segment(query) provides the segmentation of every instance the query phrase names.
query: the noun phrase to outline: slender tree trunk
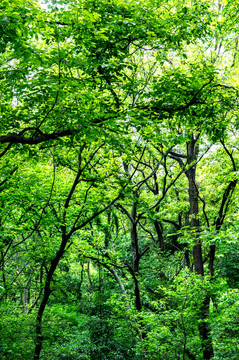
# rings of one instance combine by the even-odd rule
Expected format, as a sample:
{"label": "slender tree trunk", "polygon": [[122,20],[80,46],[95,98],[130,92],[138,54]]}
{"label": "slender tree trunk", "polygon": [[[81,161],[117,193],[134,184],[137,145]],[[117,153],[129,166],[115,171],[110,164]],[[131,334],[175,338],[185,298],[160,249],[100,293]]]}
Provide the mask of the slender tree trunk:
{"label": "slender tree trunk", "polygon": [[137,200],[138,196],[137,192],[134,192],[133,194],[136,199],[134,199],[132,203],[131,216],[131,241],[132,255],[132,259],[133,269],[135,273],[138,273],[139,269],[139,246],[138,242],[137,223],[137,206],[138,202]]}
{"label": "slender tree trunk", "polygon": [[3,297],[7,299],[8,296],[7,291],[6,281],[5,268],[5,263],[3,251],[1,251],[1,256],[2,258],[0,262],[0,269],[2,273],[2,280],[4,287],[4,295],[0,298],[0,302],[1,301]]}
{"label": "slender tree trunk", "polygon": [[39,360],[43,342],[42,329],[42,320],[45,309],[49,298],[51,293],[51,283],[53,276],[58,264],[64,253],[67,241],[68,240],[65,234],[65,230],[64,230],[62,235],[62,239],[60,247],[56,255],[52,260],[51,263],[46,279],[43,292],[43,296],[38,310],[36,322],[36,341],[34,353],[33,360]]}
{"label": "slender tree trunk", "polygon": [[[161,252],[165,251],[164,250],[164,241],[163,237],[162,226],[161,224],[157,219],[154,223],[155,228],[157,235],[157,243],[156,241],[157,246],[159,246]],[[157,209],[156,210],[157,212]]]}
{"label": "slender tree trunk", "polygon": [[214,262],[215,258],[216,246],[214,245],[210,245],[209,258],[209,265],[208,267],[211,275],[211,279],[213,279],[214,271]]}
{"label": "slender tree trunk", "polygon": [[[162,225],[160,221],[156,220],[154,223],[155,228],[157,235],[157,244],[159,244],[160,251],[163,252],[164,250],[164,242],[163,233],[163,229]],[[159,187],[157,179],[157,176],[155,172],[154,177],[155,186],[154,195],[158,195],[159,193]],[[160,208],[158,205],[155,210],[156,210],[157,214],[159,212]]]}
{"label": "slender tree trunk", "polygon": [[189,192],[190,216],[190,224],[192,229],[195,233],[195,244],[193,248],[194,269],[196,274],[204,275],[203,264],[202,254],[201,243],[197,235],[199,231],[199,226],[200,226],[199,222],[198,213],[198,195],[196,185],[196,162],[199,149],[197,145],[193,136],[189,144],[188,142],[187,149],[188,163],[189,165],[195,162],[186,173],[188,180],[189,188],[188,192]]}
{"label": "slender tree trunk", "polygon": [[[196,185],[196,163],[198,155],[199,149],[198,145],[196,145],[196,140],[192,134],[191,140],[187,146],[187,159],[189,165],[194,163],[186,173],[188,179],[189,189],[190,218],[190,223],[195,241],[193,248],[193,253],[194,269],[195,273],[199,275],[204,276],[203,260],[202,253],[202,247],[201,242],[198,236],[200,229],[200,224],[198,216],[198,191]],[[208,360],[212,359],[213,355],[213,347],[210,328],[208,322],[210,301],[210,297],[211,296],[207,295],[203,302],[200,312],[201,321],[199,327],[199,331],[201,339],[203,352],[203,359]]]}
{"label": "slender tree trunk", "polygon": [[[139,247],[137,227],[138,223],[137,211],[138,199],[139,195],[137,191],[132,191],[133,198],[132,205],[130,214],[124,210],[127,214],[127,215],[130,220],[130,232],[131,242],[132,262],[132,266],[128,265],[129,270],[132,276],[134,282],[135,304],[137,311],[140,313],[142,309],[142,306],[140,290],[138,278],[139,272],[139,262],[142,255],[139,251]],[[146,328],[142,318],[139,316],[138,326],[140,342],[146,337]],[[124,163],[124,169],[126,174],[130,177],[129,167],[128,164]],[[147,358],[146,354],[146,350],[144,348],[143,355],[144,359],[146,360]]]}
{"label": "slender tree trunk", "polygon": [[142,309],[141,298],[138,280],[137,278],[139,271],[139,262],[140,258],[139,251],[138,234],[137,229],[137,206],[138,202],[137,200],[138,196],[137,192],[134,192],[134,197],[137,199],[134,199],[132,203],[131,216],[131,238],[132,260],[132,268],[131,272],[134,282],[135,301],[136,309],[139,311],[143,310]]}

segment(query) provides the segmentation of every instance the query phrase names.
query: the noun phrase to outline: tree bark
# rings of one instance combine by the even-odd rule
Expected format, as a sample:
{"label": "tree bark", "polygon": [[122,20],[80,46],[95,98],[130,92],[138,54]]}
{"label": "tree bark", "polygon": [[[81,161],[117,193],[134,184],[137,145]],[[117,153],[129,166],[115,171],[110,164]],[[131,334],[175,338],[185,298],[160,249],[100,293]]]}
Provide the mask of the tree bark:
{"label": "tree bark", "polygon": [[[198,214],[199,211],[198,206],[198,191],[196,185],[196,163],[198,155],[199,149],[198,145],[196,143],[197,139],[193,135],[190,141],[187,145],[187,160],[190,167],[186,172],[186,175],[188,179],[189,188],[188,190],[189,194],[190,214],[190,225],[193,232],[194,239],[195,243],[193,247],[194,272],[198,275],[204,276],[203,260],[202,253],[202,247],[201,242],[198,235],[200,230],[200,224]],[[210,328],[208,322],[210,302],[210,296],[206,295],[200,310],[200,317],[199,332],[201,339],[203,354],[203,359],[208,360],[212,359],[213,355],[213,347]],[[211,266],[214,264],[212,262]]]}
{"label": "tree bark", "polygon": [[137,206],[138,202],[137,200],[138,196],[137,192],[133,192],[133,195],[135,198],[132,203],[131,214],[131,231],[130,229],[131,237],[132,259],[133,269],[135,273],[138,273],[139,269],[139,246],[138,242],[137,223]]}
{"label": "tree bark", "polygon": [[[157,240],[156,244],[158,245],[159,244],[160,251],[163,252],[164,250],[164,240],[163,236],[162,227],[161,223],[157,220],[154,223],[155,228],[157,235]],[[157,209],[156,210],[157,212]]]}
{"label": "tree bark", "polygon": [[52,259],[49,271],[48,271],[44,288],[43,295],[38,311],[37,315],[36,324],[36,341],[33,360],[39,360],[42,347],[43,340],[42,331],[42,320],[43,316],[49,297],[51,293],[51,282],[55,271],[58,264],[64,253],[68,238],[65,233],[65,228],[62,234],[62,239],[60,247],[55,257]]}
{"label": "tree bark", "polygon": [[191,166],[189,170],[187,170],[186,175],[188,179],[189,188],[188,190],[189,194],[190,214],[190,224],[195,236],[195,244],[193,248],[193,253],[194,267],[195,273],[204,276],[203,263],[201,243],[197,235],[199,231],[199,226],[200,226],[199,222],[198,213],[198,194],[196,186],[196,164],[199,148],[196,144],[196,141],[193,136],[191,140],[187,146],[187,154],[189,167],[191,163],[196,163]]}

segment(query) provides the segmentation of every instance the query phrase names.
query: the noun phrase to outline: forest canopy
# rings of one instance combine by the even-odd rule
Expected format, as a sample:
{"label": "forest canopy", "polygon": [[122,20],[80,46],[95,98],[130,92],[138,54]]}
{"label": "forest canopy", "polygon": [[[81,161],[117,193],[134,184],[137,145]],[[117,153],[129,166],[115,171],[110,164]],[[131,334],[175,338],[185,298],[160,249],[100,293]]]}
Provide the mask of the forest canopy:
{"label": "forest canopy", "polygon": [[230,0],[144,0],[59,0],[45,1],[3,0],[0,5],[0,311],[0,359],[9,360],[238,360],[239,314],[239,219],[238,198],[239,136],[238,95],[239,84],[238,39],[239,2]]}

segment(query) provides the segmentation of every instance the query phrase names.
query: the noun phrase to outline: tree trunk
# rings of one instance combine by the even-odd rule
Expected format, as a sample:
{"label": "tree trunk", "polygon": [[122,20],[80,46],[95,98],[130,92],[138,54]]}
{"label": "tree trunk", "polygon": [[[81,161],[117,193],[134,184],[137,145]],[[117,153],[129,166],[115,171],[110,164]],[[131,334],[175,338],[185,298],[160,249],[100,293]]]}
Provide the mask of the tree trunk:
{"label": "tree trunk", "polygon": [[157,247],[159,244],[160,251],[163,252],[164,250],[164,242],[162,230],[162,226],[160,222],[157,219],[154,223],[155,228],[157,235],[157,243],[156,241]]}
{"label": "tree trunk", "polygon": [[189,192],[190,216],[190,224],[195,236],[195,244],[193,248],[193,253],[194,267],[195,273],[204,276],[203,263],[202,254],[201,243],[197,235],[199,231],[199,226],[200,226],[199,222],[198,213],[198,194],[195,179],[196,181],[196,162],[198,154],[199,148],[196,144],[196,141],[193,136],[191,140],[187,146],[187,154],[189,167],[193,163],[194,163],[186,173],[188,180],[189,188],[188,192]]}
{"label": "tree trunk", "polygon": [[[188,179],[189,189],[190,219],[190,223],[194,238],[195,243],[193,247],[194,272],[199,275],[204,276],[203,260],[202,253],[202,249],[201,242],[198,236],[200,229],[200,224],[198,216],[198,190],[196,186],[196,163],[198,155],[199,149],[198,145],[196,145],[196,140],[192,134],[191,141],[187,145],[187,157],[188,165],[191,166],[189,170],[187,170],[186,175]],[[199,331],[201,339],[203,352],[203,360],[210,360],[213,356],[213,347],[210,329],[208,322],[210,301],[210,297],[211,296],[207,295],[203,302],[200,312],[201,321],[199,327]]]}
{"label": "tree trunk", "polygon": [[39,360],[42,347],[43,340],[42,331],[42,320],[43,316],[49,297],[51,293],[51,287],[50,289],[52,279],[57,266],[64,253],[67,241],[68,240],[65,234],[65,228],[62,235],[62,239],[60,247],[55,257],[52,259],[51,264],[49,270],[47,274],[46,280],[43,293],[43,296],[38,310],[36,322],[36,341],[33,360]]}
{"label": "tree trunk", "polygon": [[137,192],[134,192],[133,194],[135,198],[132,203],[131,216],[131,238],[132,260],[132,270],[131,272],[134,282],[135,301],[136,309],[140,312],[142,309],[141,298],[138,280],[137,278],[139,271],[139,262],[140,258],[139,251],[138,237],[137,226],[137,206],[138,202],[137,200],[138,196]]}
{"label": "tree trunk", "polygon": [[138,200],[137,202],[138,195],[135,191],[133,194],[136,199],[134,199],[132,203],[131,216],[131,241],[132,257],[132,261],[133,269],[135,273],[138,273],[139,269],[139,247],[138,242],[137,223],[137,208]]}

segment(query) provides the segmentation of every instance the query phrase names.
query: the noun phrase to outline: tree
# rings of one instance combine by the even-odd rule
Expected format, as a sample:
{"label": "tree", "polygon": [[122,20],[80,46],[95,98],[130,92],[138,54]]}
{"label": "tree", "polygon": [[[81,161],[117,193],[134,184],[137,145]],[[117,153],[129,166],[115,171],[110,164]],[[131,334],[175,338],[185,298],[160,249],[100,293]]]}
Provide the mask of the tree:
{"label": "tree", "polygon": [[[0,23],[1,111],[0,139],[1,177],[0,183],[1,217],[0,267],[2,276],[1,299],[3,308],[10,302],[9,319],[15,309],[25,312],[29,333],[35,316],[36,326],[30,341],[35,360],[45,355],[48,344],[47,317],[53,318],[56,304],[66,304],[71,311],[71,299],[85,307],[88,291],[93,299],[92,316],[87,323],[88,334],[81,335],[90,341],[90,348],[82,353],[66,346],[69,357],[90,358],[103,355],[93,348],[99,343],[105,357],[123,358],[116,350],[116,343],[121,347],[120,337],[127,338],[125,323],[130,324],[133,350],[128,349],[123,356],[131,358],[167,358],[211,359],[219,354],[214,340],[219,338],[210,315],[210,298],[216,308],[217,300],[226,288],[217,287],[218,275],[215,270],[220,262],[217,256],[222,250],[217,239],[227,227],[237,194],[237,155],[233,137],[237,138],[237,30],[235,26],[237,11],[231,1],[218,5],[211,1],[180,2],[174,0],[166,3],[148,0],[142,3],[106,0],[46,3],[42,8],[37,2],[23,3],[19,0],[13,4],[5,0],[1,8],[2,15]],[[217,162],[211,176],[208,158],[216,162],[217,153],[221,159],[224,176],[216,178],[219,166]],[[14,355],[7,346],[3,356],[30,359],[32,354],[22,351]],[[79,285],[81,294],[71,290],[63,280],[67,278]],[[111,311],[117,315],[118,330],[110,331]],[[122,294],[122,299],[112,306],[115,292]],[[80,256],[80,274],[74,279],[74,267],[78,269]],[[214,186],[218,187],[215,199],[209,191]],[[81,336],[72,324],[73,337]],[[122,320],[124,312],[128,314],[128,323]],[[78,318],[70,323],[86,323]],[[193,295],[196,290],[199,294],[195,301]],[[76,309],[88,317],[87,311]]]}

